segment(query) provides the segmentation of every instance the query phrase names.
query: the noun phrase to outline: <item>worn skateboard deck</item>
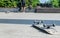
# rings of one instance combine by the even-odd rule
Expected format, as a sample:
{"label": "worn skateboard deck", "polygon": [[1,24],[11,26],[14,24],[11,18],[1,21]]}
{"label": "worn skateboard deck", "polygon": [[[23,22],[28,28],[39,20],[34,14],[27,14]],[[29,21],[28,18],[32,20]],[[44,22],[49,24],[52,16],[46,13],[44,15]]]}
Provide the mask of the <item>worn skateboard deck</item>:
{"label": "worn skateboard deck", "polygon": [[57,33],[56,29],[51,29],[53,28],[49,29],[41,29],[44,30],[49,33],[52,34],[57,34]]}
{"label": "worn skateboard deck", "polygon": [[52,34],[58,34],[58,31],[54,28],[50,28],[48,29],[43,27],[42,24],[40,25],[33,25],[36,27],[46,32],[46,33],[54,35]]}

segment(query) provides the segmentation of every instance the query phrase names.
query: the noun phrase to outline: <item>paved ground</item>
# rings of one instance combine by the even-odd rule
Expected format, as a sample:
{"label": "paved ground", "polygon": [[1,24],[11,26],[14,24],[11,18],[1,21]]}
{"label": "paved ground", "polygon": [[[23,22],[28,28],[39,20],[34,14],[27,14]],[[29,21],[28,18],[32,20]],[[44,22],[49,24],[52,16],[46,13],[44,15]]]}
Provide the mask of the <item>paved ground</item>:
{"label": "paved ground", "polygon": [[22,12],[18,13],[11,12],[7,13],[1,12],[0,15],[0,19],[32,19],[37,20],[35,19],[42,20],[60,20],[59,15],[60,17],[60,13],[26,13]]}
{"label": "paved ground", "polygon": [[[7,11],[12,12],[16,12],[14,13],[19,12],[19,8],[0,8],[0,12],[9,12]],[[29,13],[27,12],[34,12],[34,9],[29,10],[27,7],[25,10],[25,12]]]}
{"label": "paved ground", "polygon": [[[32,27],[31,27],[31,25],[26,25],[26,24],[6,24],[6,23],[0,23],[0,38],[60,38],[60,30],[59,29],[60,29],[60,26],[57,26],[55,29],[57,29],[58,32],[58,34],[55,34],[55,35],[49,35],[49,34],[46,34]],[[6,14],[6,13],[0,13],[0,19],[34,19],[34,18],[39,18],[40,16],[43,17],[44,16],[44,14],[34,14],[35,13],[31,14],[29,13],[29,14],[25,14],[25,13],[8,13]],[[54,15],[54,19],[56,17],[56,19],[58,18],[57,16],[60,16],[60,14],[53,14]],[[45,14],[46,16],[44,17],[45,18],[47,15],[48,17],[51,17],[49,15],[52,15],[52,14],[49,14],[49,15],[48,14]],[[36,15],[36,17],[34,15]],[[43,16],[40,15],[43,15]],[[40,18],[43,19],[43,18]],[[25,16],[25,17],[24,17]],[[38,16],[39,16],[39,17]],[[52,16],[53,17],[53,16]],[[60,18],[59,18],[60,19]]]}
{"label": "paved ground", "polygon": [[[19,24],[21,25],[15,24],[0,24],[0,38],[60,38],[60,34],[51,35],[47,34],[44,33],[32,27],[30,26],[32,25],[27,25]],[[60,27],[58,27],[59,28],[60,30]]]}

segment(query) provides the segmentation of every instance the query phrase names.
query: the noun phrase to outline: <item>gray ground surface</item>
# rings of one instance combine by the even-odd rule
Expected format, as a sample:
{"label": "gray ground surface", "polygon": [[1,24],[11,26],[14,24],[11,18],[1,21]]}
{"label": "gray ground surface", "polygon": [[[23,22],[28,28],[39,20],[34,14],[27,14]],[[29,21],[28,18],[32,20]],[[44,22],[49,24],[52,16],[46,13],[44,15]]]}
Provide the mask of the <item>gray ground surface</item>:
{"label": "gray ground surface", "polygon": [[[20,9],[18,8],[0,8],[0,12],[16,12],[14,13],[18,12],[22,12],[18,10]],[[25,10],[25,12],[29,13],[27,12],[34,12],[34,9],[29,10],[27,7]]]}
{"label": "gray ground surface", "polygon": [[[6,23],[0,23],[0,38],[60,38],[60,30],[59,29],[60,29],[60,26],[56,26],[56,28],[55,29],[59,32],[57,34],[51,35],[42,32],[32,27],[31,27],[31,25],[27,25],[27,24],[6,24]],[[0,13],[0,19],[47,19],[47,20],[50,19],[50,20],[52,19],[55,20],[56,19],[56,20],[59,20],[60,18],[56,16],[60,16],[60,14],[34,14],[34,13]],[[46,16],[48,16],[47,18]],[[50,16],[51,15],[51,16]],[[54,18],[53,17],[54,17]],[[55,17],[56,17],[56,18]],[[48,19],[47,19],[48,18]],[[59,18],[59,19],[58,18]]]}
{"label": "gray ground surface", "polygon": [[60,14],[60,13],[35,13],[31,12],[31,13],[19,12],[16,13],[12,12],[7,12],[9,13],[4,12],[0,12],[0,19],[26,19],[39,20],[60,20],[60,16],[59,18]]}
{"label": "gray ground surface", "polygon": [[[21,25],[15,24],[0,24],[0,38],[60,38],[60,34],[58,33],[59,34],[50,35],[42,32],[32,27],[30,26],[32,25],[25,25],[19,24]],[[60,29],[60,27],[56,28],[56,29]],[[59,30],[59,31],[60,31],[60,30]]]}

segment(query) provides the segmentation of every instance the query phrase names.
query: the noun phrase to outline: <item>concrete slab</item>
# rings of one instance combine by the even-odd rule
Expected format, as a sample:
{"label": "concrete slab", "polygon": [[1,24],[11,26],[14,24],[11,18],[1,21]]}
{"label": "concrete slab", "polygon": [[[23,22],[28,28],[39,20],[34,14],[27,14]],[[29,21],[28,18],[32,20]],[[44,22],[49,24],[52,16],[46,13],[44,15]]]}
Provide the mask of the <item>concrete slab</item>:
{"label": "concrete slab", "polygon": [[9,13],[2,13],[1,11],[0,15],[0,19],[31,19],[38,20],[36,19],[41,20],[60,20],[59,15],[60,17],[60,13],[13,13],[15,12]]}
{"label": "concrete slab", "polygon": [[[39,31],[36,29],[32,27],[30,26],[32,25],[19,24],[10,24],[0,23],[0,38],[60,38],[60,34],[56,34],[54,35],[50,35],[43,33],[40,31]],[[36,13],[0,13],[0,19],[32,19],[45,20],[50,20],[48,19],[53,20],[60,20],[59,15],[60,17],[60,14],[59,13],[55,14],[51,14],[39,13],[34,14]],[[58,26],[56,27],[59,32],[60,33],[60,29],[59,31],[60,27],[60,26]]]}
{"label": "concrete slab", "polygon": [[[60,34],[52,35],[46,34],[42,32],[35,29],[36,28],[31,27],[31,25],[18,24],[0,24],[0,38],[60,38]],[[59,29],[60,29],[60,26],[56,26],[59,28],[58,31],[60,31]]]}

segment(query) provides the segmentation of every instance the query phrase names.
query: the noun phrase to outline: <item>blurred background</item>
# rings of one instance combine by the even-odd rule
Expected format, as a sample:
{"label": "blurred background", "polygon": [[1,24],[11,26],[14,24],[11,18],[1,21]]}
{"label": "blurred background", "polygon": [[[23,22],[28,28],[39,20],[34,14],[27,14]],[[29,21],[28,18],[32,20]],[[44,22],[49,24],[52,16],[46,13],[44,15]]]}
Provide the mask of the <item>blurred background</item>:
{"label": "blurred background", "polygon": [[[60,0],[25,0],[26,7],[30,4],[33,6],[31,7],[36,7],[38,3],[39,4],[41,5],[39,6],[45,6],[50,7],[48,6],[53,7],[58,7],[56,8],[60,7]],[[9,8],[14,7],[18,7],[18,3],[22,1],[20,0],[0,0],[0,7],[8,7]]]}

